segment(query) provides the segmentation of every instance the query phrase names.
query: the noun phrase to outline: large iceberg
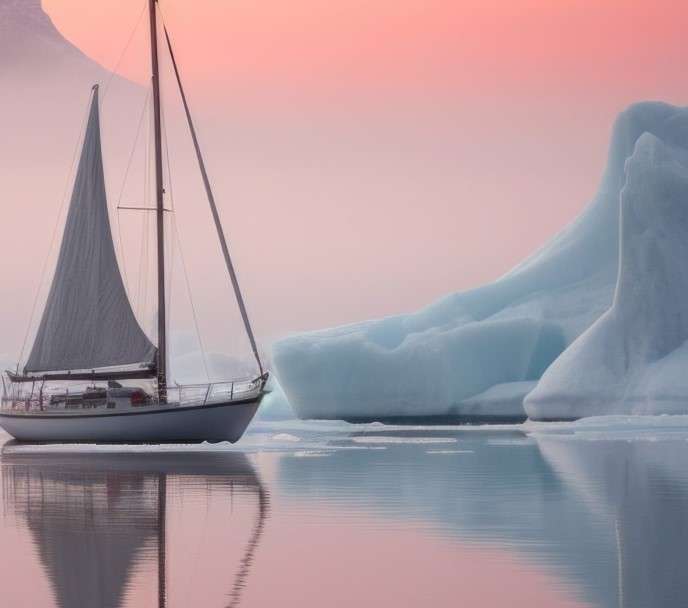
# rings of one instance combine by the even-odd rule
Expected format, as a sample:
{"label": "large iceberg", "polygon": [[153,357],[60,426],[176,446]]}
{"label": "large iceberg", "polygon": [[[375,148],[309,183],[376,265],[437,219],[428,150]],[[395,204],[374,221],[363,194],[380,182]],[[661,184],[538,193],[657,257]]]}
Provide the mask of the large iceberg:
{"label": "large iceberg", "polygon": [[571,418],[602,414],[663,414],[688,413],[688,292],[688,175],[688,150],[665,142],[647,132],[637,141],[634,154],[627,162],[627,179],[621,195],[621,249],[618,279],[613,305],[555,361],[526,400],[526,411],[532,419]]}
{"label": "large iceberg", "polygon": [[[302,418],[391,419],[411,416],[483,419],[525,416],[522,399],[524,383],[537,381],[556,358],[611,306],[618,270],[620,193],[626,181],[625,164],[644,132],[677,147],[688,142],[688,111],[661,103],[642,103],[631,106],[618,117],[613,130],[607,167],[596,195],[580,216],[538,251],[496,282],[470,291],[450,295],[419,312],[288,337],[274,344],[273,360],[280,383],[297,415]],[[494,399],[496,389],[501,402],[498,416],[489,399],[481,401],[481,394]]]}

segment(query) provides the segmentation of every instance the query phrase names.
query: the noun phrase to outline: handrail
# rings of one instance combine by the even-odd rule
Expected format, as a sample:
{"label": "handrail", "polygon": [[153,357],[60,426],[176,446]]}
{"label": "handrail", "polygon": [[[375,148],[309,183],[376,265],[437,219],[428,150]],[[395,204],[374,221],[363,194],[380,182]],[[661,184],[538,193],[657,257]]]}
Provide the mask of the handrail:
{"label": "handrail", "polygon": [[[0,404],[3,409],[22,409],[28,412],[37,409],[88,409],[106,407],[114,400],[126,398],[126,394],[119,395],[115,394],[118,389],[102,388],[102,392],[91,393],[92,399],[88,399],[88,390],[70,391],[68,386],[55,387],[49,391],[44,391],[42,385],[40,390],[23,390],[23,385],[8,383]],[[257,390],[261,390],[267,381],[267,373],[255,378],[248,377],[239,379],[195,384],[177,384],[173,387],[168,386],[164,392],[165,398],[161,400],[161,391],[147,392],[141,389],[144,402],[137,405],[168,405],[203,406],[211,402],[224,400],[233,401]]]}
{"label": "handrail", "polygon": [[175,383],[175,387],[192,388],[201,387],[225,384],[254,382],[262,379],[260,377],[247,376],[229,380],[215,381],[211,382],[192,384],[185,384]]}

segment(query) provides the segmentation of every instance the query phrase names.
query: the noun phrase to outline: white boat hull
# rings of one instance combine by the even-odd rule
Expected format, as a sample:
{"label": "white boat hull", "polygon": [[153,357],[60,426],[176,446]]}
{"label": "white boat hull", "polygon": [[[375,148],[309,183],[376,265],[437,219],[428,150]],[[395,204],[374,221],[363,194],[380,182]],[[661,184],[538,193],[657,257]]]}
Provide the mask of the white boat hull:
{"label": "white boat hull", "polygon": [[260,394],[254,398],[241,401],[215,402],[207,405],[163,407],[142,411],[83,413],[22,413],[0,412],[0,426],[18,441],[37,442],[162,443],[235,442],[241,437],[254,416],[262,398]]}

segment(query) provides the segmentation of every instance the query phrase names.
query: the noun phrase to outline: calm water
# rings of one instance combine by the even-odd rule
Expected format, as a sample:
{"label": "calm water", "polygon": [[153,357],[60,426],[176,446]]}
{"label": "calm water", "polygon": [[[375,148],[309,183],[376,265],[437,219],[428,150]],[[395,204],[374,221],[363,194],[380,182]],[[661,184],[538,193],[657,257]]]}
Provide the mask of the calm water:
{"label": "calm water", "polygon": [[468,429],[310,423],[256,424],[237,447],[139,448],[126,454],[113,448],[28,447],[5,443],[0,457],[3,504],[0,536],[0,607],[286,606],[309,608],[332,606],[602,607],[680,607],[688,604],[688,579],[684,574],[688,541],[688,428],[657,420],[649,423],[568,425]]}

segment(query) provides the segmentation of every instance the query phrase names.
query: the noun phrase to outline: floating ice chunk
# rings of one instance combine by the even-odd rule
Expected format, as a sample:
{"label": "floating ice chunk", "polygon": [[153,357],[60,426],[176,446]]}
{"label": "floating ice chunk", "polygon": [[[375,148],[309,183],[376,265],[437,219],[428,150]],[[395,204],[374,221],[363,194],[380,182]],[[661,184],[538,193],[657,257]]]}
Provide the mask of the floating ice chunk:
{"label": "floating ice chunk", "polygon": [[476,452],[473,450],[427,450],[425,454],[438,455],[443,455],[464,454],[473,454]]}
{"label": "floating ice chunk", "polygon": [[605,433],[610,437],[615,437],[630,433],[647,434],[651,432],[668,434],[681,433],[688,438],[688,415],[603,415],[583,418],[575,421],[548,422],[546,423],[530,420],[521,426],[521,429],[530,435],[538,437],[545,434],[587,436],[591,433]]}
{"label": "floating ice chunk", "polygon": [[495,447],[507,447],[528,446],[533,444],[533,440],[528,437],[505,437],[507,438],[489,439],[487,441],[488,445]]}
{"label": "floating ice chunk", "polygon": [[282,442],[298,442],[302,440],[298,437],[288,433],[280,433],[273,436],[272,439],[273,441]]}
{"label": "floating ice chunk", "polygon": [[330,455],[331,452],[324,451],[306,450],[301,450],[290,454],[294,457],[299,458],[307,458],[324,457]]}
{"label": "floating ice chunk", "polygon": [[620,193],[625,181],[624,164],[642,133],[649,132],[669,143],[688,144],[688,111],[660,103],[644,103],[632,106],[617,119],[611,141],[607,168],[595,198],[579,217],[532,256],[496,282],[476,289],[451,295],[418,312],[289,337],[274,344],[273,361],[282,386],[297,415],[302,418],[340,418],[354,420],[378,420],[407,416],[442,416],[471,417],[477,410],[482,416],[490,406],[481,407],[476,396],[499,384],[538,380],[546,368],[611,305],[618,269],[618,226]]}
{"label": "floating ice chunk", "polygon": [[390,436],[357,436],[350,439],[355,443],[368,444],[450,444],[457,443],[457,439],[449,437],[412,437]]}
{"label": "floating ice chunk", "polygon": [[570,419],[600,414],[688,414],[688,267],[685,262],[688,257],[688,149],[671,145],[648,133],[638,139],[633,156],[627,161],[627,180],[621,198],[621,259],[615,297],[612,307],[562,354],[546,372],[536,388],[526,399],[526,411],[532,419]]}

